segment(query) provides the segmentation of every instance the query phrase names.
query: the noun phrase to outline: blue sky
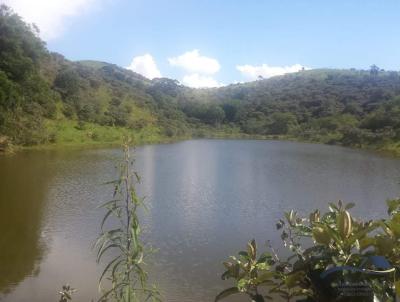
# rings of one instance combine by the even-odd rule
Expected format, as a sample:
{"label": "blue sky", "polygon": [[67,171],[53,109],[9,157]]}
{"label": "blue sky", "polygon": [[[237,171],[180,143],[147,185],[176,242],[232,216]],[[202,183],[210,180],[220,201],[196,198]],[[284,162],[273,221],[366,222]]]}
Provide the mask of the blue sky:
{"label": "blue sky", "polygon": [[396,0],[329,0],[275,0],[240,0],[80,0],[4,0],[28,21],[37,23],[50,50],[59,52],[72,60],[92,59],[109,62],[138,71],[149,77],[160,76],[175,78],[190,86],[215,86],[234,82],[251,80],[260,75],[267,77],[297,70],[303,66],[307,68],[356,68],[365,69],[374,63],[383,69],[400,70],[400,1]]}

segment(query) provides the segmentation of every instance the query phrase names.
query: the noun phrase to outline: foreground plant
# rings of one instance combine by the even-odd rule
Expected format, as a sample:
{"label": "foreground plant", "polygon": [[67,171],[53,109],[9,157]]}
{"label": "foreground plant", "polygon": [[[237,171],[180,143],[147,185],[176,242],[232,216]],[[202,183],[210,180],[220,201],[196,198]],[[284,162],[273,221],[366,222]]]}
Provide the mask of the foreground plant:
{"label": "foreground plant", "polygon": [[[357,220],[348,212],[355,205],[351,203],[346,205],[339,201],[338,204],[329,203],[329,211],[321,215],[318,209],[310,214],[309,218],[298,218],[296,213],[292,211],[290,215],[286,215],[286,221],[280,221],[284,225],[282,235],[283,239],[287,230],[296,237],[296,241],[293,245],[293,239],[289,237],[291,241],[289,245],[296,256],[298,260],[297,265],[302,264],[301,267],[308,265],[308,269],[319,269],[331,266],[359,265],[363,257],[363,253],[367,247],[365,244],[370,240],[369,234],[378,227],[378,223],[371,221],[361,221]],[[312,238],[315,245],[305,249],[301,249],[301,244],[304,238]],[[291,248],[295,246],[299,248]]]}
{"label": "foreground plant", "polygon": [[[149,300],[154,301],[160,301],[160,297],[159,293],[154,286],[149,286],[147,273],[144,269],[144,260],[147,255],[151,253],[151,249],[145,246],[141,239],[141,231],[138,214],[139,210],[145,208],[144,199],[137,196],[136,185],[141,181],[138,175],[133,169],[133,161],[130,156],[129,141],[124,144],[124,158],[119,167],[120,175],[118,179],[107,184],[114,184],[113,199],[99,206],[107,210],[101,224],[102,232],[95,245],[97,252],[97,262],[101,261],[106,253],[110,253],[114,258],[107,263],[100,277],[99,286],[102,295],[99,301],[113,301],[124,302],[145,301]],[[103,288],[104,279],[108,280],[108,289]],[[117,226],[105,228],[107,224]]]}
{"label": "foreground plant", "polygon": [[275,273],[269,269],[275,262],[270,253],[264,253],[257,257],[257,246],[254,239],[247,244],[247,250],[238,252],[238,257],[232,256],[230,261],[223,263],[226,269],[227,269],[222,276],[222,279],[235,279],[236,286],[227,289],[223,291],[216,297],[215,302],[233,294],[239,293],[243,293],[249,296],[252,301],[260,302],[264,300],[259,288],[260,286],[273,284],[272,280]]}
{"label": "foreground plant", "polygon": [[[340,201],[336,204],[330,203],[328,212],[322,214],[318,209],[311,213],[307,218],[301,217],[293,210],[285,214],[284,218],[277,223],[277,229],[281,231],[281,238],[285,247],[291,251],[292,255],[283,261],[274,253],[274,260],[267,266],[261,268],[257,266],[257,262],[244,262],[246,254],[240,251],[241,259],[231,258],[237,262],[229,265],[223,264],[229,269],[223,276],[233,277],[236,281],[236,286],[224,291],[218,295],[216,301],[230,294],[242,292],[248,295],[252,301],[263,301],[277,295],[287,301],[302,299],[309,301],[336,301],[341,293],[341,286],[357,283],[365,289],[373,291],[373,296],[380,301],[394,301],[393,289],[394,281],[394,270],[384,258],[378,256],[384,256],[398,266],[398,254],[400,250],[400,200],[388,202],[390,218],[386,220],[376,221],[364,221],[355,219],[349,211],[355,204],[345,204]],[[370,259],[382,262],[385,269],[375,267],[377,263],[370,263]],[[259,283],[258,278],[260,271],[268,277],[265,281]],[[260,287],[265,285],[269,286],[263,289],[264,295],[258,295]],[[237,268],[241,268],[243,273],[238,272]],[[250,246],[255,246],[255,242],[251,242]],[[311,239],[313,243],[306,245]]]}
{"label": "foreground plant", "polygon": [[62,290],[59,292],[60,298],[59,302],[67,302],[72,301],[72,296],[75,291],[76,293],[76,289],[73,288],[69,285],[67,284],[62,286]]}
{"label": "foreground plant", "polygon": [[374,237],[369,243],[370,246],[374,246],[380,254],[388,258],[396,267],[400,267],[400,257],[397,256],[400,255],[400,199],[396,199],[387,201],[388,209],[388,213],[389,217],[386,219],[378,222],[380,227],[381,232]]}
{"label": "foreground plant", "polygon": [[237,257],[231,256],[229,261],[223,263],[226,269],[222,276],[222,280],[230,279],[234,279],[235,286],[227,289],[223,291],[216,297],[215,302],[232,295],[241,293],[247,295],[253,302],[262,302],[266,299],[273,300],[274,296],[278,296],[286,301],[290,301],[294,297],[307,295],[308,290],[303,289],[300,285],[304,278],[304,273],[298,272],[289,274],[289,263],[281,261],[272,248],[270,247],[272,253],[266,252],[257,257],[257,246],[254,239],[247,244],[247,251],[240,251]]}

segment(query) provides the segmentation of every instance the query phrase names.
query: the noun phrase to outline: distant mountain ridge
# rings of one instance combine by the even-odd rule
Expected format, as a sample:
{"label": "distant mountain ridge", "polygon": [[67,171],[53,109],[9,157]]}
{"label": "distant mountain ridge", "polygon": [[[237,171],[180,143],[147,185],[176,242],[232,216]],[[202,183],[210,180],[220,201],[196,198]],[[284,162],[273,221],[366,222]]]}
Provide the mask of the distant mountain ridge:
{"label": "distant mountain ridge", "polygon": [[164,78],[150,80],[139,74],[110,63],[88,60],[71,62],[59,54],[49,52],[32,27],[26,24],[7,7],[2,6],[0,12],[0,136],[17,145],[62,144],[81,142],[113,143],[119,140],[121,135],[132,135],[141,142],[149,142],[188,137],[272,137],[340,144],[389,150],[397,150],[400,136],[400,73],[383,71],[374,66],[369,70],[347,70],[327,69],[307,70],[281,76],[217,88],[195,89],[181,85],[175,80]]}

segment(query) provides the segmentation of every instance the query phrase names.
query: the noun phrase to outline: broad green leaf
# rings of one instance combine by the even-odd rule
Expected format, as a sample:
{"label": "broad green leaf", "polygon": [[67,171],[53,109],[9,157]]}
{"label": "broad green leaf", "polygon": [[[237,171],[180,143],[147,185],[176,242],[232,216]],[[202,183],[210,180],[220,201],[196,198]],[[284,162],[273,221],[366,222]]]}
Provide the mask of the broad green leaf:
{"label": "broad green leaf", "polygon": [[256,282],[260,284],[265,282],[271,280],[271,278],[275,276],[275,272],[269,271],[271,272],[267,272],[263,273],[256,278]]}
{"label": "broad green leaf", "polygon": [[262,263],[268,261],[272,259],[272,257],[269,253],[265,252],[266,253],[261,254],[257,261],[257,263]]}
{"label": "broad green leaf", "polygon": [[300,271],[301,272],[290,273],[292,274],[287,275],[286,280],[285,278],[285,283],[288,288],[292,288],[296,286],[299,281],[303,280],[304,277],[304,273]]}
{"label": "broad green leaf", "polygon": [[249,259],[249,253],[245,251],[241,251],[237,254],[240,256],[246,259]]}
{"label": "broad green leaf", "polygon": [[248,254],[251,259],[255,260],[257,251],[256,243],[254,239],[250,241],[247,245]]}
{"label": "broad green leaf", "polygon": [[219,301],[231,295],[239,293],[239,291],[237,287],[233,287],[226,289],[217,295],[215,299],[215,302]]}
{"label": "broad green leaf", "polygon": [[395,284],[395,288],[397,296],[400,296],[400,281],[396,281]]}

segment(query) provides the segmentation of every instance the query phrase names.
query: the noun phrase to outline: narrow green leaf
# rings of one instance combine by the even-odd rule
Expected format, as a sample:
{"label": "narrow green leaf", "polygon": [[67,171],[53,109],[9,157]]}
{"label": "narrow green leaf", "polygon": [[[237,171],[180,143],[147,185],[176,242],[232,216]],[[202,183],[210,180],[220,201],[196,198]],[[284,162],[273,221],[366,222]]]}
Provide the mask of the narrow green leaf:
{"label": "narrow green leaf", "polygon": [[117,244],[111,244],[107,246],[101,250],[99,250],[97,257],[97,261],[100,261],[101,258],[104,253],[108,250],[112,248],[116,248],[121,249],[121,247]]}
{"label": "narrow green leaf", "polygon": [[103,271],[99,279],[99,282],[101,282],[104,276],[108,271],[109,269],[113,264],[115,262],[122,256],[120,255],[118,255],[118,256],[113,259],[113,260],[109,262]]}

